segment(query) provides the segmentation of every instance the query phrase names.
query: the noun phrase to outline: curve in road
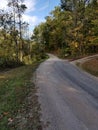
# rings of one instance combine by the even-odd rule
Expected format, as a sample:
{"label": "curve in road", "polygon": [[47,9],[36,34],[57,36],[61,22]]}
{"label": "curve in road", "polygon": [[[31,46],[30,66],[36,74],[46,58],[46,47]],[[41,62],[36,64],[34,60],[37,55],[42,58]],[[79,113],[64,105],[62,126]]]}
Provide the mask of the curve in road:
{"label": "curve in road", "polygon": [[41,105],[41,113],[42,115],[41,120],[43,123],[43,130],[98,130],[98,81],[96,80],[86,73],[85,73],[77,67],[71,64],[67,61],[60,60],[60,59],[50,54],[50,58],[46,61],[42,63],[39,67],[36,72],[36,85],[37,85],[39,89],[38,90],[39,101]]}

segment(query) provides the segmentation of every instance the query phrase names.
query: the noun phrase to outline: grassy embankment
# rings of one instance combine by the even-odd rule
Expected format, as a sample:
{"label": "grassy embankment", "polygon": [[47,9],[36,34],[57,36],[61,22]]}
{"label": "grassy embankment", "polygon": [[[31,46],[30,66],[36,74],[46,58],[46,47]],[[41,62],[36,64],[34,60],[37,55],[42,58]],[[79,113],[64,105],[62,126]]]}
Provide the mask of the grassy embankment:
{"label": "grassy embankment", "polygon": [[89,60],[80,65],[78,63],[77,65],[82,67],[85,71],[89,72],[89,73],[98,77],[98,57],[96,57],[94,58]]}
{"label": "grassy embankment", "polygon": [[39,117],[39,112],[40,106],[38,103],[38,99],[36,93],[36,89],[31,79],[32,75],[37,67],[39,63],[34,63],[33,65],[23,66],[17,68],[4,72],[0,73],[0,130],[30,130],[32,129],[37,130],[41,129]]}

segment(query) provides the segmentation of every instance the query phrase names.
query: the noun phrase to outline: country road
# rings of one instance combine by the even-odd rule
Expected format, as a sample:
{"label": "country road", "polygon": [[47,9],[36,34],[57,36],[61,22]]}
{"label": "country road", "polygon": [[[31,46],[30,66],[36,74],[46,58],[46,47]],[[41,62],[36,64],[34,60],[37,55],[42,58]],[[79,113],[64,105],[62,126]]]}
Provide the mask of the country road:
{"label": "country road", "polygon": [[88,74],[84,72],[77,67],[73,65],[67,61],[64,61],[54,56],[50,56],[50,58],[46,61],[42,63],[39,67],[36,72],[36,84],[38,88],[38,91],[39,101],[41,105],[41,120],[43,123],[43,130],[98,130],[98,81]]}

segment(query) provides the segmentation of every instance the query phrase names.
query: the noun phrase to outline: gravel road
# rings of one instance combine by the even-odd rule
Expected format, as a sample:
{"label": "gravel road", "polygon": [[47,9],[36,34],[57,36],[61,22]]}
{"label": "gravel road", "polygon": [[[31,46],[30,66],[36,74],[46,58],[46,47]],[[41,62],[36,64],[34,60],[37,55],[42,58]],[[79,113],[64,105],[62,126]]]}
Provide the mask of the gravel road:
{"label": "gravel road", "polygon": [[38,91],[39,101],[41,105],[41,111],[42,117],[41,115],[41,120],[43,123],[43,130],[98,130],[98,81],[88,74],[84,72],[74,65],[73,65],[67,61],[60,60],[60,59],[50,54],[50,58],[46,61],[42,63],[39,67],[36,72],[36,84],[38,88]]}

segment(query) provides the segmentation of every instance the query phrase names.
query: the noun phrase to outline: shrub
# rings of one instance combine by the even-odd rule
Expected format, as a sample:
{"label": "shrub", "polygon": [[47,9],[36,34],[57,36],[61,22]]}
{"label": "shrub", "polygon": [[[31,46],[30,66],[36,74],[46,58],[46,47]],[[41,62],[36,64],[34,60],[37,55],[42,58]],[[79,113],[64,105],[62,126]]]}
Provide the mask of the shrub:
{"label": "shrub", "polygon": [[6,57],[0,57],[0,70],[8,68],[13,68],[24,65],[24,63],[23,63],[18,60],[12,58]]}

